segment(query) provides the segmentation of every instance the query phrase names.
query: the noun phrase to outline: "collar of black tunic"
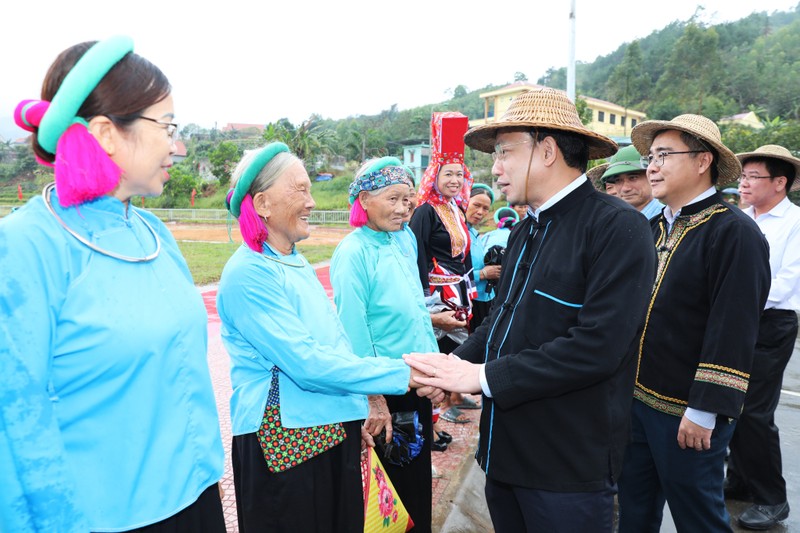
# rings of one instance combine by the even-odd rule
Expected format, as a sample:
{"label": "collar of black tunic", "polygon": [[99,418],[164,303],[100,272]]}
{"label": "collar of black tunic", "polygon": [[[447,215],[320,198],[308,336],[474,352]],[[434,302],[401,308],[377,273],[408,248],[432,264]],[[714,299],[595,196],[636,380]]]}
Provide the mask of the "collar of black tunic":
{"label": "collar of black tunic", "polygon": [[[592,184],[587,180],[578,187],[563,198],[550,207],[539,214],[538,223],[539,226],[544,226],[551,220],[570,210],[577,205],[588,196],[593,193],[597,193]],[[532,225],[537,225],[537,221],[533,217],[529,215],[525,220],[531,219]]]}
{"label": "collar of black tunic", "polygon": [[724,204],[721,193],[718,191],[708,197],[691,204],[686,205],[680,209],[680,217],[693,215],[715,204]]}

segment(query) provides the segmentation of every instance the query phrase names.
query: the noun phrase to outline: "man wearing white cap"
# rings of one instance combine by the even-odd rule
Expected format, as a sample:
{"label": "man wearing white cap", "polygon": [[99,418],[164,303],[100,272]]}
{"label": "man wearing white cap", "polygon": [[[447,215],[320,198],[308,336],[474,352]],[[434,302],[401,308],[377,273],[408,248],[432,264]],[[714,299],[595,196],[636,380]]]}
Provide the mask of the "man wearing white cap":
{"label": "man wearing white cap", "polygon": [[740,196],[749,206],[744,212],[754,219],[767,238],[770,248],[771,286],[765,309],[761,317],[753,364],[743,409],[731,442],[725,490],[726,497],[755,502],[738,518],[741,527],[760,530],[768,529],[789,515],[786,484],[782,474],[782,461],[778,428],[775,424],[774,414],[778,404],[784,371],[792,355],[798,331],[798,320],[795,310],[800,309],[800,208],[788,199],[787,193],[800,185],[796,179],[800,166],[800,159],[796,158],[783,146],[765,145],[752,152],[736,154],[743,167],[739,185]]}
{"label": "man wearing white cap", "polygon": [[738,160],[722,142],[719,130],[711,120],[698,115],[681,115],[670,121],[645,121],[632,129],[632,142],[644,157],[654,196],[666,204],[662,214],[650,220],[658,257],[657,273],[640,343],[632,409],[632,437],[626,451],[619,487],[619,533],[640,533],[660,530],[665,499],[679,531],[704,532],[730,531],[730,520],[723,497],[724,457],[745,397],[761,311],[766,301],[770,281],[767,243],[754,221],[724,201],[714,185],[735,181],[742,171]]}

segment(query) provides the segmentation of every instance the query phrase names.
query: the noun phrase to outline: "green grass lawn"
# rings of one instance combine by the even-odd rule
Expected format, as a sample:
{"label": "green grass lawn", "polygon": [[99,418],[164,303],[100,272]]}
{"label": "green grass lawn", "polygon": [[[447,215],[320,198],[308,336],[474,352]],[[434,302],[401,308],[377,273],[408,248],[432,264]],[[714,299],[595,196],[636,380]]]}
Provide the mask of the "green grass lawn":
{"label": "green grass lawn", "polygon": [[[219,281],[223,267],[229,258],[240,245],[239,243],[212,243],[188,241],[179,241],[178,245],[187,262],[195,284],[200,285],[206,285]],[[333,253],[336,245],[304,245],[300,243],[297,248],[312,265],[329,260]]]}

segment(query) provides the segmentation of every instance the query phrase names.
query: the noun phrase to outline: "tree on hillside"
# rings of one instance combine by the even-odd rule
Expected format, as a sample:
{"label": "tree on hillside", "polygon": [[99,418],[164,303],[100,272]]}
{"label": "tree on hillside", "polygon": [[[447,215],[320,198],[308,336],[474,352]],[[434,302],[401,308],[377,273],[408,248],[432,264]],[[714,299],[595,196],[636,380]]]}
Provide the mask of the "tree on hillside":
{"label": "tree on hillside", "polygon": [[732,49],[745,46],[749,47],[761,36],[768,35],[771,31],[770,17],[764,12],[758,13],[754,13],[742,19],[732,22],[724,23],[716,25],[715,28],[720,37],[719,45],[722,50]]}
{"label": "tree on hillside", "polygon": [[527,75],[522,72],[518,71],[514,74],[514,82],[524,82],[528,81],[528,79]]}
{"label": "tree on hillside", "polygon": [[557,69],[551,66],[542,77],[537,80],[537,84],[553,88],[565,90],[566,88],[566,70],[564,67]]}
{"label": "tree on hillside", "polygon": [[640,46],[638,41],[633,41],[626,49],[622,62],[618,64],[607,81],[606,92],[609,100],[622,106],[627,109],[645,100],[650,88],[650,80],[644,70],[644,64]]}
{"label": "tree on hillside", "polygon": [[667,62],[664,74],[659,78],[656,89],[656,101],[671,101],[684,112],[704,114],[704,100],[707,96],[717,93],[725,84],[726,74],[722,64],[718,48],[719,36],[713,28],[703,28],[694,23],[690,23],[686,27],[682,36],[676,43]]}
{"label": "tree on hillside", "polygon": [[[726,57],[730,81],[725,91],[736,101],[739,111],[755,106],[764,110],[761,115],[779,116],[800,118],[800,95],[796,89],[800,83],[800,20],[796,20],[773,31],[770,26],[762,28],[762,34],[751,43],[746,41],[727,52]],[[771,18],[767,18],[763,25],[768,25]],[[757,30],[751,29],[751,33]]]}
{"label": "tree on hillside", "polygon": [[233,171],[242,155],[242,151],[236,143],[229,141],[221,141],[209,154],[209,162],[211,166],[211,172],[219,181],[221,187],[226,188],[230,182]]}
{"label": "tree on hillside", "polygon": [[463,97],[467,95],[467,88],[463,85],[459,85],[454,89],[453,98],[459,98]]}

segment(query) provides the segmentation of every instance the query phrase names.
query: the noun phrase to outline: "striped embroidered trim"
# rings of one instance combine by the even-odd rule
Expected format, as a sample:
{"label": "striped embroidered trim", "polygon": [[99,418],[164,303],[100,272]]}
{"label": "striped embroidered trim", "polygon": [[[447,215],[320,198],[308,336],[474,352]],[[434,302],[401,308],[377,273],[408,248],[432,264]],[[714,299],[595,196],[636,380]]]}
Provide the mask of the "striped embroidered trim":
{"label": "striped embroidered trim", "polygon": [[710,369],[737,375],[748,380],[751,374],[739,370],[728,367],[706,363],[701,363],[697,366],[700,368]]}
{"label": "striped embroidered trim", "polygon": [[637,387],[634,390],[634,398],[642,402],[646,405],[658,411],[671,415],[680,417],[684,415],[687,406],[673,403],[648,393]]}
{"label": "striped embroidered trim", "polygon": [[727,372],[698,368],[694,380],[732,388],[743,393],[747,391],[749,381],[745,378],[731,374]]}

